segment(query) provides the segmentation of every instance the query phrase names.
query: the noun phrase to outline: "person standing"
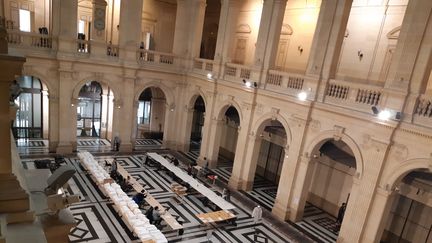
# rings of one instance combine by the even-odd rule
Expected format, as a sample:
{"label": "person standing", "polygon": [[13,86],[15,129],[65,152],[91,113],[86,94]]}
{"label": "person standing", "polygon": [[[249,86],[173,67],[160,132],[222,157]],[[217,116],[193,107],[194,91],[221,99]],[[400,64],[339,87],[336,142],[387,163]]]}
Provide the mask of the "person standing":
{"label": "person standing", "polygon": [[346,203],[342,203],[341,207],[339,209],[337,219],[336,221],[340,226],[342,223],[345,212],[346,208]]}
{"label": "person standing", "polygon": [[253,210],[252,214],[253,220],[253,221],[255,225],[261,221],[262,217],[262,209],[258,204]]}

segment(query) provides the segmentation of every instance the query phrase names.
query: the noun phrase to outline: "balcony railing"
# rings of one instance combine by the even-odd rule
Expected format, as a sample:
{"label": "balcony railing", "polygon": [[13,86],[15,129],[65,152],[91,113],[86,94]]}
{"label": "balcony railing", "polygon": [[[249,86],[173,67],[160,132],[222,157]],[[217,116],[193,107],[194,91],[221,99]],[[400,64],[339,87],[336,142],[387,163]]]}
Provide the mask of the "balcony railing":
{"label": "balcony railing", "polygon": [[418,99],[417,104],[414,110],[414,123],[430,127],[432,127],[432,95],[421,95]]}
{"label": "balcony railing", "polygon": [[114,57],[118,57],[119,55],[119,47],[118,45],[108,44],[107,47],[107,56]]}
{"label": "balcony railing", "polygon": [[213,60],[203,59],[199,58],[195,58],[194,61],[193,66],[195,71],[197,71],[203,74],[212,73],[213,71],[213,67],[214,65]]}
{"label": "balcony railing", "polygon": [[13,29],[9,29],[7,33],[7,40],[9,45],[14,46],[18,46],[34,48],[43,49],[51,49],[53,45],[53,39],[51,35],[40,34],[36,33],[28,32],[24,32],[17,30]]}
{"label": "balcony railing", "polygon": [[137,51],[137,59],[138,63],[142,64],[146,63],[151,64],[159,64],[174,65],[175,56],[171,53],[165,53],[154,51],[141,49]]}
{"label": "balcony railing", "polygon": [[85,40],[77,39],[77,52],[82,53],[90,53],[91,47],[91,42],[87,40]]}
{"label": "balcony railing", "polygon": [[330,103],[335,104],[342,106],[346,106],[347,108],[370,112],[371,106],[375,106],[379,105],[383,95],[383,88],[379,86],[375,86],[367,84],[358,84],[346,81],[334,80],[330,80],[325,94],[326,98],[326,103]]}
{"label": "balcony railing", "polygon": [[305,77],[300,74],[295,74],[277,70],[269,70],[266,76],[265,83],[266,81],[265,89],[291,95],[297,95],[300,91],[304,89],[305,83]]}
{"label": "balcony railing", "polygon": [[251,71],[250,67],[238,64],[228,63],[226,63],[224,75],[225,77],[225,79],[233,81],[240,81],[244,79],[250,79],[251,75]]}

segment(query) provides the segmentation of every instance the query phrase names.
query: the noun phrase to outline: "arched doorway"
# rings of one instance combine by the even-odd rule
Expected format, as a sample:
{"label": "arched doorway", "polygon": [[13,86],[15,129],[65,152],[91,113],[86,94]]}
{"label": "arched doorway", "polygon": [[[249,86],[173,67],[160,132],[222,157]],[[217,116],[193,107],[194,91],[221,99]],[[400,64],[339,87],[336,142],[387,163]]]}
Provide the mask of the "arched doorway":
{"label": "arched doorway", "polygon": [[272,209],[277,192],[283,164],[287,142],[287,133],[283,125],[277,120],[269,119],[262,123],[257,131],[257,136],[254,147],[256,150],[252,159],[255,162],[250,165],[254,168],[249,172],[253,174],[253,184],[247,186],[247,196],[269,210]]}
{"label": "arched doorway", "polygon": [[202,129],[204,125],[205,108],[205,104],[203,99],[202,96],[198,96],[194,104],[194,108],[192,118],[192,124],[190,139],[190,144],[189,148],[190,152],[197,153],[198,156],[200,154],[199,153],[201,145],[202,133]]}
{"label": "arched doorway", "polygon": [[349,198],[357,168],[356,159],[352,150],[344,141],[340,140],[328,139],[318,144],[312,152],[312,158],[309,170],[312,170],[307,177],[305,181],[305,197],[306,201],[302,220],[295,224],[300,227],[318,240],[323,241],[336,241],[341,227],[343,216],[345,209],[341,210],[343,203],[347,208],[350,204]]}
{"label": "arched doorway", "polygon": [[19,85],[21,91],[18,97],[14,101],[18,108],[15,121],[12,125],[13,134],[16,139],[48,139],[49,109],[48,91],[39,78],[31,76],[21,76],[16,81],[17,85]]}
{"label": "arched doorway", "polygon": [[431,196],[432,182],[432,174],[429,170],[423,169],[417,169],[404,176],[391,196],[392,202],[389,203],[390,209],[385,224],[383,233],[380,242],[386,243],[389,242],[402,242],[406,243],[411,242],[432,242],[432,218],[429,216],[432,215],[432,204],[430,200]]}
{"label": "arched doorway", "polygon": [[165,115],[166,109],[166,98],[164,92],[160,88],[156,87],[149,87],[144,90],[140,95],[138,99],[137,119],[136,144],[137,146],[144,145],[160,145],[162,142],[164,134]]}
{"label": "arched doorway", "polygon": [[97,81],[92,81],[87,83],[80,89],[79,94],[77,108],[77,137],[101,137],[101,129],[102,107],[102,87]]}

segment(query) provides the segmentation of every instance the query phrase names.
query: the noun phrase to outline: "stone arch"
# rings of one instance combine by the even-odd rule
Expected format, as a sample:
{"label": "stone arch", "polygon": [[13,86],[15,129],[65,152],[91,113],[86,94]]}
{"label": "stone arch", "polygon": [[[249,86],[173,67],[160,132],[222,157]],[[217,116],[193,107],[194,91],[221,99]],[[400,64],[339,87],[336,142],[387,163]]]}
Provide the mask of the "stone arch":
{"label": "stone arch", "polygon": [[401,26],[397,26],[399,27],[396,27],[391,30],[387,33],[387,38],[390,39],[398,39],[399,37],[400,32],[401,28]]}
{"label": "stone arch", "polygon": [[229,107],[232,106],[236,109],[239,115],[240,125],[241,126],[243,119],[242,111],[240,106],[236,101],[232,100],[225,100],[220,104],[216,110],[217,112],[218,110],[217,114],[216,119],[222,119],[224,116]]}
{"label": "stone arch", "polygon": [[53,87],[55,86],[48,80],[50,80],[47,76],[36,70],[31,68],[30,70],[25,68],[23,68],[23,71],[21,75],[19,76],[32,76],[38,78],[41,82],[43,88],[41,89],[43,90],[47,90],[49,94],[53,95],[57,93],[57,89]]}
{"label": "stone arch", "polygon": [[72,97],[74,99],[78,99],[81,88],[87,83],[92,81],[96,81],[97,82],[108,86],[112,91],[116,100],[121,100],[121,93],[117,88],[115,84],[111,80],[98,76],[93,76],[95,75],[84,78],[75,85],[73,90]]}
{"label": "stone arch", "polygon": [[170,88],[163,84],[159,82],[158,82],[151,81],[146,83],[140,88],[136,89],[135,93],[134,100],[136,103],[138,101],[141,94],[145,89],[153,87],[159,88],[164,93],[167,105],[172,108],[176,107],[175,106],[174,101],[174,95],[170,89]]}
{"label": "stone arch", "polygon": [[402,165],[399,166],[395,168],[391,171],[384,177],[383,182],[384,186],[389,189],[394,187],[401,180],[408,174],[413,171],[419,169],[426,169],[432,172],[432,159],[422,158],[415,158],[417,159],[412,159],[402,162]]}
{"label": "stone arch", "polygon": [[287,137],[287,145],[290,144],[291,144],[292,136],[291,130],[289,125],[287,121],[284,117],[279,114],[276,114],[269,112],[260,117],[258,120],[256,120],[253,126],[252,131],[257,135],[260,130],[260,129],[264,129],[264,127],[262,127],[267,120],[276,120],[280,122],[283,126],[285,130]]}
{"label": "stone arch", "polygon": [[293,34],[293,30],[291,26],[288,24],[283,24],[281,30],[281,35],[291,35]]}
{"label": "stone arch", "polygon": [[190,109],[192,109],[193,108],[198,97],[201,96],[204,102],[205,107],[207,108],[207,103],[206,98],[202,91],[200,90],[196,90],[198,91],[194,91],[188,100],[189,100],[188,105],[187,103],[187,108]]}
{"label": "stone arch", "polygon": [[247,34],[251,33],[251,27],[247,24],[240,24],[237,26],[236,33],[243,33]]}
{"label": "stone arch", "polygon": [[344,133],[339,133],[335,130],[328,130],[321,133],[312,140],[307,147],[305,152],[309,156],[313,155],[324,143],[332,139],[334,139],[336,134],[338,138],[346,144],[351,150],[356,160],[356,173],[355,177],[359,179],[363,176],[364,167],[363,158],[360,148],[353,138]]}

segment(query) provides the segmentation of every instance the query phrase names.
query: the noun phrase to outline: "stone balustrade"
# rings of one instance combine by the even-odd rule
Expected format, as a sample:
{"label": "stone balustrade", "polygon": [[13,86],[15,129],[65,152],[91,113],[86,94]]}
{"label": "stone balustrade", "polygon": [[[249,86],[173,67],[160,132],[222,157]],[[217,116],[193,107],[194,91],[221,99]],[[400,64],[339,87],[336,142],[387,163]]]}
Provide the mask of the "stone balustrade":
{"label": "stone balustrade", "polygon": [[237,82],[241,81],[244,79],[250,79],[251,75],[251,68],[247,66],[238,64],[230,63],[226,63],[225,66],[224,78],[227,80]]}
{"label": "stone balustrade", "polygon": [[53,37],[50,35],[41,34],[29,32],[24,32],[14,29],[10,29],[7,33],[7,38],[8,44],[12,47],[14,47],[19,46],[28,48],[28,47],[40,49],[51,49],[53,46]]}
{"label": "stone balustrade", "polygon": [[91,42],[87,40],[85,40],[77,39],[77,52],[80,53],[90,53],[91,49]]}
{"label": "stone balustrade", "polygon": [[107,47],[107,56],[114,57],[118,57],[119,55],[119,47],[118,45],[108,44]]}
{"label": "stone balustrade", "polygon": [[379,106],[384,94],[383,93],[383,87],[366,84],[360,84],[347,81],[335,80],[330,80],[327,87],[325,94],[325,102],[342,106],[352,109],[369,112],[372,106]]}
{"label": "stone balustrade", "polygon": [[149,50],[141,49],[140,48],[137,52],[137,59],[138,63],[143,64],[157,64],[170,65],[174,65],[175,63],[175,55],[171,53],[166,53]]}
{"label": "stone balustrade", "polygon": [[211,73],[213,72],[213,68],[214,64],[213,60],[203,59],[199,58],[195,58],[193,64],[194,71],[198,72],[198,73],[206,75],[206,74]]}
{"label": "stone balustrade", "polygon": [[428,95],[424,94],[419,96],[413,113],[414,119],[414,123],[425,126],[432,127],[432,95]]}

